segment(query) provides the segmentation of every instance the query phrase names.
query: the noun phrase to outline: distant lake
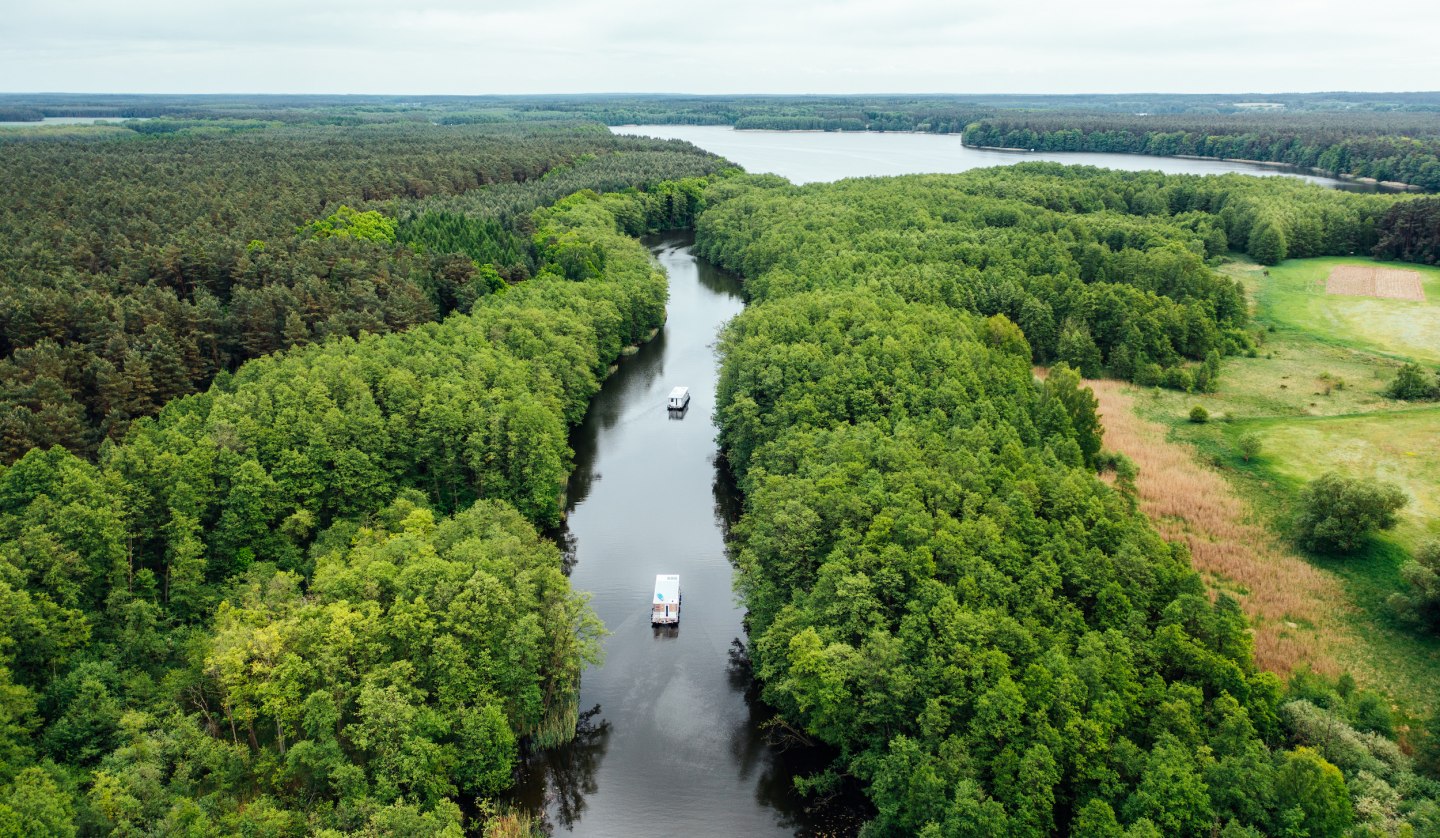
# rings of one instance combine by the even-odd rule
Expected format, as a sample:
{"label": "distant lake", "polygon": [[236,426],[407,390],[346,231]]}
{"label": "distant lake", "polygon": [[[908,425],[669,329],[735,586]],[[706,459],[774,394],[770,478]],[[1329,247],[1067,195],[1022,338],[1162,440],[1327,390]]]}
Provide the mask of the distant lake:
{"label": "distant lake", "polygon": [[47,117],[40,121],[0,121],[0,128],[32,127],[48,125],[88,125],[94,123],[110,123],[144,118],[112,117]]}
{"label": "distant lake", "polygon": [[1035,161],[1048,161],[1132,171],[1153,170],[1171,174],[1203,175],[1233,173],[1262,176],[1290,176],[1329,187],[1357,191],[1376,191],[1374,186],[1318,176],[1288,168],[1215,160],[1110,153],[997,151],[964,147],[959,135],[888,132],[738,131],[729,126],[634,125],[612,127],[613,133],[684,140],[736,163],[753,173],[776,173],[797,184],[833,181],[848,177],[883,176],[924,173],[956,173],[972,169]]}

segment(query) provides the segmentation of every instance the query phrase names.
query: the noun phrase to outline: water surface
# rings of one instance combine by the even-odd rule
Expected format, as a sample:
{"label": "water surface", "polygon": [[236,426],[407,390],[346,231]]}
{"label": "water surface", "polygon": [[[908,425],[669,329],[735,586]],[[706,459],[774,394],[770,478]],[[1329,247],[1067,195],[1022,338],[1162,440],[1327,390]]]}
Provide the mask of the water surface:
{"label": "water surface", "polygon": [[[669,276],[668,320],[658,337],[625,361],[605,384],[571,439],[577,463],[569,484],[568,523],[560,536],[573,550],[572,585],[592,595],[592,605],[609,630],[604,664],[583,673],[580,708],[587,713],[574,745],[535,756],[515,796],[535,811],[543,811],[558,834],[613,836],[695,836],[790,835],[808,830],[816,819],[791,792],[793,773],[817,769],[817,755],[800,748],[782,752],[769,745],[759,727],[769,713],[748,697],[749,675],[731,659],[735,642],[743,637],[742,616],[732,590],[733,567],[725,552],[725,530],[737,510],[737,495],[718,456],[712,417],[717,369],[714,346],[719,328],[743,308],[739,282],[690,255],[690,233],[649,241]],[[651,628],[648,611],[656,574],[679,573],[684,604],[679,628]],[[689,386],[693,397],[683,417],[669,414],[665,398],[676,385]]]}
{"label": "water surface", "polygon": [[778,174],[797,184],[833,181],[850,177],[956,172],[1039,160],[1133,171],[1153,170],[1171,174],[1214,174],[1237,173],[1262,176],[1290,176],[1335,188],[1360,191],[1375,191],[1375,186],[1313,175],[1288,168],[1218,160],[1085,152],[1027,152],[966,148],[959,135],[885,132],[737,131],[729,126],[643,125],[612,127],[613,133],[685,140],[739,164],[749,172]]}

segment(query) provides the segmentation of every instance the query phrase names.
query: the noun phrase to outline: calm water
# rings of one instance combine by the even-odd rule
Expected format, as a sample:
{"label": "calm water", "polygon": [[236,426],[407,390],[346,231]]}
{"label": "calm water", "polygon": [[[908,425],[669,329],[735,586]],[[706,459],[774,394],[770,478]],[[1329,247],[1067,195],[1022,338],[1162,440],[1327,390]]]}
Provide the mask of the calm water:
{"label": "calm water", "polygon": [[1032,161],[1049,161],[1134,171],[1156,170],[1170,174],[1213,174],[1236,173],[1265,176],[1287,175],[1336,188],[1371,191],[1376,187],[1264,166],[1216,160],[1199,160],[1124,154],[1060,152],[1014,152],[966,148],[958,135],[864,132],[819,132],[737,131],[728,126],[649,125],[612,127],[614,133],[685,140],[741,165],[749,172],[778,174],[797,184],[833,181],[849,177],[955,172]]}
{"label": "calm water", "polygon": [[[609,630],[605,663],[582,676],[581,708],[590,712],[574,745],[535,757],[516,796],[545,815],[557,833],[605,836],[674,834],[680,836],[786,835],[806,831],[813,821],[790,791],[793,772],[815,768],[816,754],[772,749],[757,728],[767,713],[747,698],[748,677],[732,660],[732,643],[744,636],[723,537],[737,502],[726,471],[717,467],[716,429],[712,421],[717,364],[714,346],[719,328],[743,308],[739,282],[691,256],[688,233],[650,242],[669,275],[668,321],[658,337],[622,364],[590,406],[585,422],[572,435],[577,467],[570,481],[568,525],[561,536],[574,549],[572,584],[593,596],[592,605]],[[649,624],[649,603],[657,573],[680,574],[684,606],[679,628],[655,629]],[[684,418],[671,418],[665,406],[670,389],[688,385],[693,397]]]}
{"label": "calm water", "polygon": [[0,128],[14,128],[33,127],[49,125],[89,125],[95,123],[112,123],[125,121],[130,118],[118,117],[47,117],[40,121],[0,121]]}

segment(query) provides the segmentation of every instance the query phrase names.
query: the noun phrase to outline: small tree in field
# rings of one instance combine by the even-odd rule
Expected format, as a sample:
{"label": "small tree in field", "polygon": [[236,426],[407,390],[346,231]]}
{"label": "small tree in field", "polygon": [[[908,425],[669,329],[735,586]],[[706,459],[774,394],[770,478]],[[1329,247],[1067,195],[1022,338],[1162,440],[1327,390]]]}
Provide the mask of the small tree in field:
{"label": "small tree in field", "polygon": [[1237,446],[1245,461],[1249,462],[1260,453],[1261,447],[1261,441],[1259,435],[1254,433],[1247,433],[1238,438]]}
{"label": "small tree in field", "polygon": [[1408,496],[1395,484],[1378,481],[1348,478],[1332,472],[1314,480],[1302,490],[1300,515],[1297,521],[1296,534],[1302,546],[1311,550],[1333,553],[1350,553],[1360,547],[1372,531],[1392,529],[1397,522],[1396,514],[1408,501]]}
{"label": "small tree in field", "polygon": [[1412,362],[1401,367],[1396,376],[1385,392],[1388,397],[1403,400],[1422,400],[1437,397],[1437,385],[1432,383],[1421,366]]}
{"label": "small tree in field", "polygon": [[1197,405],[1192,408],[1189,414],[1189,422],[1197,424],[1203,424],[1209,421],[1209,412],[1202,406]]}

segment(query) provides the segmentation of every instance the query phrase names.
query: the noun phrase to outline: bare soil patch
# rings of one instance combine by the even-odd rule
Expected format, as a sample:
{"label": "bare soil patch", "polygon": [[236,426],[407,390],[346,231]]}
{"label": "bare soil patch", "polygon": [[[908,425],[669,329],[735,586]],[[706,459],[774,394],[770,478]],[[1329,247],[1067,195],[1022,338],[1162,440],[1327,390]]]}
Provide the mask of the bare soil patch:
{"label": "bare soil patch", "polygon": [[1327,278],[1325,293],[1332,295],[1357,296],[1424,302],[1425,298],[1421,277],[1418,271],[1355,265],[1341,265],[1333,268]]}
{"label": "bare soil patch", "polygon": [[1253,626],[1256,661],[1260,667],[1284,675],[1301,664],[1331,675],[1339,673],[1335,652],[1353,641],[1343,620],[1346,599],[1337,579],[1285,550],[1263,526],[1254,522],[1251,509],[1219,474],[1196,461],[1188,445],[1166,442],[1166,427],[1135,415],[1131,396],[1120,381],[1087,380],[1098,399],[1105,429],[1104,446],[1127,455],[1140,468],[1136,486],[1141,508],[1165,538],[1188,545],[1193,565],[1215,593],[1225,592],[1238,600]]}

